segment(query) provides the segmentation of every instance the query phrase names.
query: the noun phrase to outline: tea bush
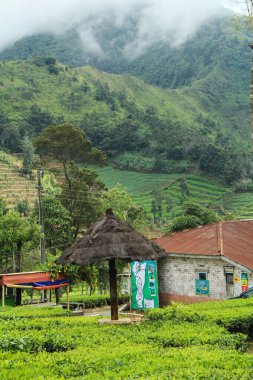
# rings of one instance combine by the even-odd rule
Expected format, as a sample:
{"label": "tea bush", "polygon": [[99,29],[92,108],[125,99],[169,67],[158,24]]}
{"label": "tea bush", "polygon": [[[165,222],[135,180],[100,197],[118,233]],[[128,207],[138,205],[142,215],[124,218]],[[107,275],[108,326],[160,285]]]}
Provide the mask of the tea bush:
{"label": "tea bush", "polygon": [[[99,307],[103,306],[110,305],[110,295],[103,295],[97,294],[89,296],[88,295],[74,294],[75,295],[71,295],[70,301],[73,302],[80,303],[84,303],[85,308],[87,309],[95,307]],[[118,298],[118,303],[121,304],[126,303],[130,300],[128,295],[119,295]],[[61,299],[62,302],[66,302],[67,298],[66,294],[64,294]]]}
{"label": "tea bush", "polygon": [[253,356],[244,352],[247,348],[247,336],[240,333],[232,333],[228,331],[235,322],[239,325],[243,318],[250,320],[250,309],[253,303],[233,301],[188,306],[177,304],[164,309],[150,310],[146,313],[146,320],[139,325],[106,325],[98,323],[98,317],[86,317],[82,316],[70,317],[68,312],[59,308],[25,307],[0,309],[0,380],[23,380],[86,379],[116,379],[125,380],[139,379],[202,380],[206,379],[221,380],[253,380]]}

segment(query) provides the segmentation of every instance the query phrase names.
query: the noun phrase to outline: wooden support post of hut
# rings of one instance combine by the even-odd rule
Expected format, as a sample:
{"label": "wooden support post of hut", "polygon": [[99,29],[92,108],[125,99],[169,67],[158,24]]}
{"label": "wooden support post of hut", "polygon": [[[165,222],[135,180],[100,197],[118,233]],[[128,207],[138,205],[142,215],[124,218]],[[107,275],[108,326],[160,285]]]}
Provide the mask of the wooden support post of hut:
{"label": "wooden support post of hut", "polygon": [[126,262],[158,259],[166,255],[165,251],[156,243],[150,240],[135,230],[126,222],[121,220],[113,214],[112,209],[108,209],[104,217],[96,223],[90,227],[84,236],[76,240],[73,245],[65,250],[57,261],[59,265],[75,264],[79,266],[97,264],[107,260],[109,264],[110,291],[111,305],[111,320],[118,320],[118,303],[117,286],[116,259],[122,260]]}
{"label": "wooden support post of hut", "polygon": [[2,307],[6,306],[5,305],[5,285],[2,285]]}
{"label": "wooden support post of hut", "polygon": [[117,320],[118,318],[118,300],[117,283],[117,279],[116,262],[115,258],[109,260],[109,273],[110,287],[110,291],[111,311],[111,319],[113,320]]}
{"label": "wooden support post of hut", "polygon": [[70,302],[69,287],[69,283],[67,286],[67,310],[70,310]]}

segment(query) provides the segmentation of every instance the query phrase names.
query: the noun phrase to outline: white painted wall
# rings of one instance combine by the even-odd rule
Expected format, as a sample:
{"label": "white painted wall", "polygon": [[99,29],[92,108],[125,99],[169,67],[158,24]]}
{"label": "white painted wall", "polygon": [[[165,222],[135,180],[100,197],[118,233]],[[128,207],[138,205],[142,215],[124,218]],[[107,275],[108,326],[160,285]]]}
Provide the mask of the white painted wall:
{"label": "white painted wall", "polygon": [[[198,271],[208,272],[208,278],[210,285],[210,298],[219,299],[226,299],[227,297],[225,272],[223,267],[232,267],[232,265],[226,263],[220,259],[216,258],[180,257],[173,257],[169,256],[160,261],[158,265],[159,283],[159,291],[161,292],[180,295],[191,296],[196,296],[195,287],[195,279],[198,279]],[[234,266],[234,277],[239,277],[239,282],[233,284],[234,296],[238,296],[242,292],[241,275],[242,270]],[[249,279],[249,287],[253,285],[253,279],[252,275],[248,275]]]}

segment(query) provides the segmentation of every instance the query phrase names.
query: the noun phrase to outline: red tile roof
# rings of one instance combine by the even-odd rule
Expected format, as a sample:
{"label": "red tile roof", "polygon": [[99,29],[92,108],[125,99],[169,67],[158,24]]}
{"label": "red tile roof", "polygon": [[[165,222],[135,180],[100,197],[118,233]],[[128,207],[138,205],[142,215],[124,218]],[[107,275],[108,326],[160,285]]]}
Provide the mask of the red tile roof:
{"label": "red tile roof", "polygon": [[245,220],[241,221],[223,221],[184,231],[177,232],[164,237],[155,239],[156,242],[169,253],[201,255],[221,255],[253,270],[253,220]]}

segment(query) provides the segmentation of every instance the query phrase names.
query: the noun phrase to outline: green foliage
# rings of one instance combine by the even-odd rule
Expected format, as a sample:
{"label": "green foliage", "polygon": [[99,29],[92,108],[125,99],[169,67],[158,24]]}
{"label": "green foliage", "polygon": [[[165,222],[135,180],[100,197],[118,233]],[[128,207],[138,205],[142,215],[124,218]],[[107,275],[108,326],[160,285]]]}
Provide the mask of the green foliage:
{"label": "green foliage", "polygon": [[30,247],[38,243],[39,235],[39,228],[37,224],[31,219],[25,218],[21,216],[17,211],[10,210],[0,217],[0,248],[1,258],[5,261],[1,263],[3,268],[8,271],[13,267],[13,271],[21,271],[22,265],[22,248],[24,244],[29,242]]}
{"label": "green foliage", "polygon": [[0,130],[1,134],[1,149],[6,150],[12,152],[19,152],[20,150],[20,141],[21,137],[19,127],[13,124],[7,123],[7,124],[2,125]]}
{"label": "green foliage", "polygon": [[75,346],[74,341],[71,341],[71,339],[67,340],[59,334],[55,335],[45,333],[44,335],[34,336],[34,334],[28,334],[24,336],[16,338],[15,335],[17,334],[9,335],[5,335],[0,338],[0,351],[9,351],[13,352],[18,351],[24,352],[37,353],[43,351],[52,353],[53,352],[63,352],[74,348]]}
{"label": "green foliage", "polygon": [[30,213],[31,209],[30,210],[30,206],[27,200],[27,199],[23,201],[18,201],[16,205],[15,206],[15,211],[17,211],[20,215],[24,217],[28,217]]}
{"label": "green foliage", "polygon": [[252,299],[236,299],[234,300],[229,300],[222,302],[210,302],[190,305],[186,305],[175,303],[171,307],[167,307],[163,309],[149,310],[145,313],[148,320],[155,321],[163,320],[174,321],[187,321],[191,322],[204,321],[208,322],[209,321],[217,323],[219,325],[223,326],[229,331],[233,333],[243,333],[252,336],[253,334],[252,304],[253,305]]}
{"label": "green foliage", "polygon": [[[148,379],[197,379],[250,380],[253,375],[252,367],[253,363],[252,354],[243,353],[247,347],[246,335],[230,333],[224,326],[219,326],[215,321],[220,314],[224,316],[224,310],[233,312],[233,320],[242,318],[252,306],[246,299],[186,306],[180,305],[174,305],[165,309],[150,310],[146,315],[146,320],[139,325],[117,326],[109,326],[98,323],[97,318],[78,317],[70,318],[67,312],[58,308],[35,308],[29,307],[0,309],[1,324],[0,328],[1,338],[0,366],[1,376],[7,380],[18,380],[21,376],[32,380],[38,377],[51,379],[64,378],[78,379],[84,377],[91,379],[109,379],[122,378],[131,379],[135,378]],[[167,314],[169,318],[158,319],[159,312],[161,317]]]}
{"label": "green foliage", "polygon": [[97,173],[93,170],[83,167],[82,169],[72,162],[68,166],[68,171],[66,179],[62,187],[62,192],[57,196],[61,202],[69,212],[71,217],[71,224],[74,234],[75,239],[81,229],[89,227],[91,223],[95,222],[101,214],[101,197],[104,187],[103,183],[99,179]]}
{"label": "green foliage", "polygon": [[252,179],[248,178],[247,179],[243,179],[239,181],[238,181],[234,184],[234,188],[235,192],[240,193],[249,192],[253,192],[253,183]]}
{"label": "green foliage", "polygon": [[21,141],[21,145],[23,156],[23,162],[22,171],[23,173],[28,175],[31,176],[34,162],[33,164],[34,149],[33,145],[31,141],[28,137],[29,136],[25,136],[23,140]]}
{"label": "green foliage", "polygon": [[55,65],[56,63],[56,59],[52,57],[47,57],[49,58],[45,58],[45,64],[48,65]]}
{"label": "green foliage", "polygon": [[182,207],[183,211],[185,215],[191,215],[197,217],[201,220],[201,224],[208,224],[210,223],[219,221],[220,219],[217,213],[211,209],[202,206],[196,203],[192,202],[185,202]]}
{"label": "green foliage", "polygon": [[[224,113],[221,107],[218,112],[216,104],[208,110],[202,98],[210,104],[219,96],[221,88],[217,88],[209,101],[207,83],[204,92],[199,89],[199,82],[190,89],[165,90],[150,86],[135,78],[127,76],[112,76],[88,67],[64,70],[62,66],[53,66],[62,69],[60,75],[49,75],[45,63],[39,67],[30,62],[8,62],[0,66],[0,83],[2,80],[5,86],[0,86],[1,108],[3,112],[3,124],[0,129],[2,148],[15,152],[20,151],[20,140],[26,135],[35,136],[52,124],[67,124],[81,127],[96,148],[103,150],[114,163],[120,167],[144,171],[167,172],[186,172],[189,166],[200,167],[208,174],[218,176],[228,183],[250,175],[250,171],[242,155],[247,150],[248,122],[241,123],[243,117],[239,111],[240,118],[238,122],[234,121],[237,116],[228,121],[232,112],[229,108]],[[103,92],[101,100],[95,99],[98,91]],[[30,99],[24,99],[24,94],[29,94]],[[233,105],[238,103],[233,100]],[[98,157],[92,157],[98,161]]]}
{"label": "green foliage", "polygon": [[139,155],[135,153],[129,153],[127,152],[113,159],[114,164],[120,169],[127,170],[134,170],[142,172],[152,172],[155,166],[155,158],[153,157],[144,157]]}
{"label": "green foliage", "polygon": [[91,149],[91,142],[86,139],[82,131],[78,128],[74,127],[71,125],[64,124],[62,125],[52,125],[48,127],[43,130],[39,137],[37,137],[34,143],[38,150],[42,155],[47,155],[53,158],[58,160],[63,163],[73,160],[81,161],[86,155],[90,153]]}
{"label": "green foliage", "polygon": [[192,215],[185,215],[181,216],[174,218],[169,229],[169,231],[174,232],[184,230],[190,228],[194,228],[198,226],[202,225],[202,221],[199,217]]}
{"label": "green foliage", "polygon": [[[188,201],[182,204],[182,209],[183,215],[175,218],[165,227],[166,232],[172,232],[184,230],[190,228],[194,228],[198,226],[207,224],[221,220],[221,217],[213,210],[196,203]],[[237,216],[233,214],[229,214],[229,217],[235,216]],[[223,217],[227,220],[227,215]]]}
{"label": "green foliage", "polygon": [[[71,227],[71,216],[68,210],[65,208],[61,202],[52,196],[44,196],[43,199],[43,206],[44,228],[45,240],[46,248],[50,250],[53,253],[58,250],[62,250],[68,245],[72,243],[73,239],[73,231]],[[34,215],[38,215],[38,207],[36,204],[34,211]]]}
{"label": "green foliage", "polygon": [[8,210],[7,208],[5,199],[1,198],[0,199],[0,218],[4,216],[7,212]]}
{"label": "green foliage", "polygon": [[146,219],[142,207],[134,204],[132,200],[130,195],[125,188],[118,184],[106,192],[104,192],[101,200],[102,202],[102,209],[105,210],[111,207],[116,216],[123,220],[127,221],[132,224],[134,228],[140,229],[145,225]]}
{"label": "green foliage", "polygon": [[47,68],[48,68],[48,72],[51,74],[57,75],[59,74],[59,70],[57,66],[54,65],[56,64],[49,64]]}
{"label": "green foliage", "polygon": [[31,105],[29,112],[24,118],[23,124],[23,128],[25,132],[32,136],[36,135],[42,131],[42,130],[50,125],[54,124],[54,117],[47,111],[42,110],[40,106],[36,103]]}
{"label": "green foliage", "polygon": [[[80,303],[84,303],[85,309],[87,308],[87,309],[96,307],[100,307],[108,305],[110,305],[110,296],[109,294],[103,295],[96,294],[92,295],[80,295],[74,294],[76,295],[70,295],[70,301],[73,302]],[[129,296],[127,295],[123,295],[119,294],[118,297],[118,304],[120,305],[128,302],[129,300]],[[61,302],[66,302],[67,298],[65,294],[61,297]],[[108,276],[108,271],[107,274]]]}

